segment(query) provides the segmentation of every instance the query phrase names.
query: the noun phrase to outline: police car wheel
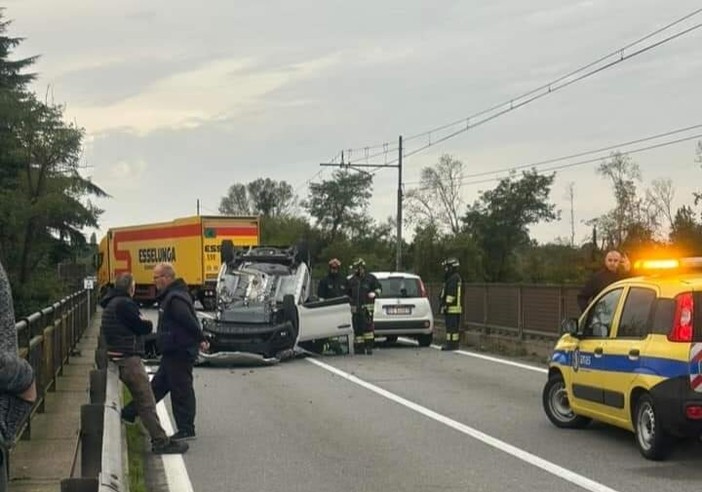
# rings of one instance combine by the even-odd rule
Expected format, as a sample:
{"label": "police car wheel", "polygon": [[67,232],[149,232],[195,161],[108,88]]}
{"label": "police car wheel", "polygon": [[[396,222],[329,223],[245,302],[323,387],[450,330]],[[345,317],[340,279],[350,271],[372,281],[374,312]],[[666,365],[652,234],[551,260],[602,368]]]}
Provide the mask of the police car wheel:
{"label": "police car wheel", "polygon": [[650,395],[644,394],[638,400],[636,405],[634,425],[637,445],[642,455],[646,458],[652,460],[661,460],[666,457],[670,449],[670,435],[666,433],[662,426],[659,415],[656,410],[654,402]]}
{"label": "police car wheel", "polygon": [[568,399],[567,392],[563,378],[559,375],[555,375],[550,377],[543,389],[542,397],[542,401],[545,412],[550,421],[556,426],[560,428],[581,428],[585,426],[590,422],[589,418],[577,415],[571,409]]}

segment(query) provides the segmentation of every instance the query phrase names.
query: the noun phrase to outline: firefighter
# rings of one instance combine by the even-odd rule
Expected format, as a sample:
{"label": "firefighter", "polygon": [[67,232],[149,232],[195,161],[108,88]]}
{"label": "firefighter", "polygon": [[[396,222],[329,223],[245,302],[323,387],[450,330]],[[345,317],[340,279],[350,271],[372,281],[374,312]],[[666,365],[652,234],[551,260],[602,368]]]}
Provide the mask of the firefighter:
{"label": "firefighter", "polygon": [[341,263],[337,258],[333,258],[328,263],[328,274],[319,281],[317,295],[320,299],[329,299],[346,295],[347,289],[347,280],[340,272]]}
{"label": "firefighter", "polygon": [[444,260],[442,264],[445,273],[444,278],[444,284],[440,296],[440,311],[445,315],[446,337],[446,344],[442,346],[442,350],[447,351],[457,350],[459,347],[459,336],[460,318],[462,311],[462,279],[458,271],[460,264],[458,259],[452,257]]}
{"label": "firefighter", "polygon": [[359,258],[354,261],[351,266],[354,271],[348,282],[347,290],[347,294],[350,300],[355,339],[355,343],[362,347],[362,353],[372,355],[374,344],[373,318],[374,301],[376,296],[380,294],[381,288],[380,284],[376,277],[371,274],[366,272],[366,265],[364,260]]}

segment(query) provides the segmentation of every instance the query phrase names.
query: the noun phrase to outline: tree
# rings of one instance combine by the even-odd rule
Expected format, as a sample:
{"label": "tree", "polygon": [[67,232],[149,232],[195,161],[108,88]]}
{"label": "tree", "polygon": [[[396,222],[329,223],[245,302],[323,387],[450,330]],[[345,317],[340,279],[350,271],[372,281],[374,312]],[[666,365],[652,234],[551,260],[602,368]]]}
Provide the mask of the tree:
{"label": "tree", "polygon": [[652,206],[658,215],[667,221],[668,227],[672,227],[675,219],[672,205],[675,195],[675,190],[671,178],[659,179],[653,181],[651,187],[646,191],[647,200]]}
{"label": "tree", "polygon": [[315,220],[317,225],[328,235],[330,242],[334,242],[342,233],[350,235],[363,231],[372,221],[367,214],[367,210],[372,193],[372,175],[363,173],[351,173],[345,170],[333,172],[332,179],[323,181],[319,183],[311,183],[309,196],[303,205]]}
{"label": "tree", "polygon": [[236,183],[230,187],[226,196],[221,199],[219,209],[220,213],[235,215],[248,215],[259,214],[265,217],[282,217],[290,214],[295,206],[297,200],[291,185],[285,181],[276,181],[269,178],[260,178],[246,184]]}
{"label": "tree", "polygon": [[480,198],[471,205],[463,219],[465,232],[480,246],[484,255],[484,267],[486,279],[493,282],[506,281],[512,279],[514,272],[513,266],[514,254],[518,247],[526,245],[530,243],[529,226],[542,221],[552,221],[558,217],[554,204],[549,203],[549,197],[555,174],[541,175],[534,170],[524,172],[519,180],[514,173],[500,181],[496,188],[481,193]]}
{"label": "tree", "polygon": [[669,238],[681,255],[692,255],[696,256],[702,254],[702,225],[695,218],[695,214],[691,207],[684,206],[677,210],[671,229]]}
{"label": "tree", "polygon": [[629,156],[618,153],[613,153],[609,161],[601,163],[596,172],[610,181],[614,193],[615,207],[607,213],[587,223],[596,227],[601,240],[603,249],[609,248],[628,249],[635,245],[639,246],[644,243],[652,241],[654,236],[658,229],[660,210],[658,206],[650,200],[650,196],[642,199],[638,196],[636,184],[641,181],[640,167]]}
{"label": "tree", "polygon": [[405,199],[408,221],[423,227],[433,226],[440,230],[448,230],[455,234],[459,232],[461,228],[460,214],[465,205],[460,193],[461,183],[463,179],[463,163],[447,154],[440,156],[439,162],[432,167],[426,167],[422,170],[419,187],[407,192]]}

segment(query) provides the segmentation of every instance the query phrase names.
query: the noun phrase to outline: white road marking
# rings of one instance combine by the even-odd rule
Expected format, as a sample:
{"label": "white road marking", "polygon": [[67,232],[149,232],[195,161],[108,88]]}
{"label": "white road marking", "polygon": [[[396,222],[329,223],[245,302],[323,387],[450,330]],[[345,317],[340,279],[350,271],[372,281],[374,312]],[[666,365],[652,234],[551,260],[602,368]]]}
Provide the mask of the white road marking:
{"label": "white road marking", "polygon": [[330,372],[427,417],[454,429],[533,466],[541,469],[555,476],[589,491],[596,492],[616,492],[616,490],[537,456],[522,449],[445,416],[363,380],[353,375],[315,359],[308,358],[306,360]]}
{"label": "white road marking", "polygon": [[[168,490],[171,492],[194,492],[183,458],[182,454],[174,454],[172,455],[161,455],[165,474],[168,484]],[[156,407],[157,413],[162,426],[169,436],[175,432],[169,415],[164,402],[166,400],[161,400]],[[149,374],[149,379],[153,379],[153,374]]]}

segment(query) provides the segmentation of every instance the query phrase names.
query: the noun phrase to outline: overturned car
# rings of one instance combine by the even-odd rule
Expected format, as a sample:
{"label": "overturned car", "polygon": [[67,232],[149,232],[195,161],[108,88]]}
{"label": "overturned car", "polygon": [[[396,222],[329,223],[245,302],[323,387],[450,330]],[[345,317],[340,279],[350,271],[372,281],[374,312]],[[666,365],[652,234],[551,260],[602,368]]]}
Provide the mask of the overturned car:
{"label": "overturned car", "polygon": [[345,296],[321,301],[310,298],[311,288],[311,276],[309,268],[297,248],[260,246],[236,251],[230,241],[222,243],[222,265],[218,275],[216,291],[216,310],[210,314],[201,314],[202,328],[210,343],[209,351],[200,353],[200,362],[255,362],[274,363],[293,356],[305,348],[319,347],[321,341],[334,340],[335,346],[345,346],[344,352],[353,352],[353,333],[349,302]]}

